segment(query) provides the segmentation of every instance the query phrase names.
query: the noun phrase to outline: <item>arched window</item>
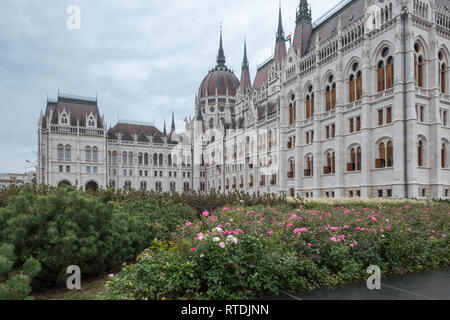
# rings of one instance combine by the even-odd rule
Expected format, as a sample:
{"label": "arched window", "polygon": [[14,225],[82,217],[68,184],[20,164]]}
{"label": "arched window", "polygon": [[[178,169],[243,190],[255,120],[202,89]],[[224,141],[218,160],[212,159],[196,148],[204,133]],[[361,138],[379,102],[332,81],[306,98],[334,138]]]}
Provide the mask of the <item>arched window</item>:
{"label": "arched window", "polygon": [[128,163],[129,165],[133,165],[134,161],[133,160],[133,153],[131,152],[129,152],[128,157]]}
{"label": "arched window", "polygon": [[153,163],[155,166],[158,165],[158,155],[155,153],[153,156]]}
{"label": "arched window", "polygon": [[441,164],[442,168],[447,168],[447,161],[446,156],[447,150],[447,146],[445,142],[442,143],[441,152]]}
{"label": "arched window", "polygon": [[112,154],[112,163],[113,165],[117,165],[118,159],[118,155],[116,151],[113,151]]}
{"label": "arched window", "polygon": [[161,153],[159,156],[159,166],[163,166],[163,156]]}
{"label": "arched window", "polygon": [[147,182],[145,181],[141,181],[140,186],[140,190],[142,191],[146,191],[147,189]]}
{"label": "arched window", "polygon": [[71,147],[70,145],[66,145],[65,148],[65,160],[67,161],[71,161]]}
{"label": "arched window", "polygon": [[355,101],[355,86],[356,80],[355,82],[355,77],[352,73],[352,75],[350,75],[349,84],[349,101],[350,103]]}
{"label": "arched window", "polygon": [[352,74],[350,75],[349,82],[349,102],[353,102],[361,99],[362,97],[362,73],[359,69],[359,63],[355,62],[352,67]]}
{"label": "arched window", "polygon": [[393,87],[394,83],[394,61],[393,57],[389,55],[390,53],[389,48],[385,47],[381,52],[381,56],[380,60],[377,65],[377,76],[378,92],[381,92],[385,90]]}
{"label": "arched window", "polygon": [[336,84],[334,81],[334,77],[335,76],[331,75],[328,78],[328,83],[326,87],[326,111],[329,111],[336,108]]}
{"label": "arched window", "polygon": [[327,165],[325,166],[324,167],[324,174],[330,174],[335,173],[335,152],[331,152],[331,151],[326,154],[326,161]]}
{"label": "arched window", "polygon": [[296,106],[295,95],[292,95],[290,99],[289,110],[289,124],[292,125],[295,123],[296,119]]}
{"label": "arched window", "polygon": [[140,153],[138,155],[138,164],[141,165],[143,164],[143,155],[144,154]]}
{"label": "arched window", "polygon": [[125,165],[127,164],[128,155],[126,151],[125,150],[122,154],[122,164]]}
{"label": "arched window", "polygon": [[415,54],[415,61],[414,68],[415,66],[414,73],[415,77],[416,85],[420,87],[424,87],[424,67],[425,69],[424,62],[423,51],[422,47],[418,41],[414,46]]}
{"label": "arched window", "polygon": [[378,88],[378,92],[381,92],[385,90],[385,65],[383,61],[381,61],[378,63],[377,72],[377,78]]}
{"label": "arched window", "polygon": [[444,53],[441,49],[438,54],[439,62],[439,77],[440,89],[442,93],[447,93],[447,70],[446,72],[447,67],[446,62],[446,58]]}
{"label": "arched window", "polygon": [[144,165],[148,165],[149,163],[149,157],[148,153],[145,153],[144,156]]}
{"label": "arched window", "polygon": [[309,86],[308,91],[306,97],[306,119],[309,119],[313,117],[314,115],[314,96],[313,87],[311,86]]}
{"label": "arched window", "polygon": [[424,165],[423,153],[424,151],[423,141],[421,140],[419,140],[418,145],[418,166],[420,167]]}
{"label": "arched window", "polygon": [[361,147],[358,147],[357,150],[356,168],[359,172],[362,168],[362,158]]}
{"label": "arched window", "polygon": [[86,146],[85,149],[85,160],[87,161],[91,161],[91,148],[90,146]]}
{"label": "arched window", "polygon": [[95,162],[99,161],[98,160],[98,149],[95,145],[92,150],[92,160]]}
{"label": "arched window", "polygon": [[58,144],[58,160],[62,161],[63,159],[64,161],[64,147],[61,143],[59,146]]}
{"label": "arched window", "polygon": [[376,168],[385,168],[386,166],[386,156],[385,143],[383,142],[381,142],[378,147],[378,151],[379,155],[378,159],[376,159]]}
{"label": "arched window", "polygon": [[304,174],[304,176],[308,177],[313,176],[313,156],[308,156],[306,159],[306,168]]}
{"label": "arched window", "polygon": [[172,156],[170,153],[168,156],[168,165],[171,166],[172,166]]}
{"label": "arched window", "polygon": [[393,153],[393,145],[392,141],[389,141],[387,144],[387,167],[393,167],[393,160],[394,162]]}
{"label": "arched window", "polygon": [[292,179],[295,178],[295,161],[296,160],[293,159],[289,160],[289,166],[288,179]]}

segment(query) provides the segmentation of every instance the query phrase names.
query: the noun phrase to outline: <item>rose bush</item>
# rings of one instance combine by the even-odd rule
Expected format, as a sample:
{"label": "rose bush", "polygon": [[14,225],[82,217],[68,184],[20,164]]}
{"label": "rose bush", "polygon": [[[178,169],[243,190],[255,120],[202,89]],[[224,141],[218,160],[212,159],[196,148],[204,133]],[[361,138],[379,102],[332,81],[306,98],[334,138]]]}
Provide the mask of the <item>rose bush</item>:
{"label": "rose bush", "polygon": [[380,202],[367,207],[362,203],[350,206],[329,204],[322,204],[319,210],[310,205],[293,210],[288,205],[269,208],[259,206],[250,208],[236,207],[219,209],[214,212],[204,212],[199,222],[188,221],[180,225],[178,239],[171,243],[159,243],[144,252],[136,264],[124,267],[121,273],[108,283],[109,297],[115,299],[174,299],[183,298],[206,299],[243,299],[260,297],[298,290],[329,286],[362,279],[367,277],[366,269],[371,265],[378,265],[384,274],[399,273],[437,268],[449,265],[448,229],[450,216],[450,206],[446,203],[386,203]]}

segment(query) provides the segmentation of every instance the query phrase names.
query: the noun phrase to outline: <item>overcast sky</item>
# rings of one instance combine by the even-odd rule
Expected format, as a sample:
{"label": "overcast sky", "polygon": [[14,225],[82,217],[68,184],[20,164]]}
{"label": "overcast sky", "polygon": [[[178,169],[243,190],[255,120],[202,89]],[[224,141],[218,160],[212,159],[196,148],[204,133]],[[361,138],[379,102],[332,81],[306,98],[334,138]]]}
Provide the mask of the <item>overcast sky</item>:
{"label": "overcast sky", "polygon": [[[219,23],[223,24],[224,48],[228,65],[239,79],[243,50],[243,42],[246,35],[252,80],[255,75],[257,65],[271,56],[274,46],[278,15],[279,0],[34,0],[2,0],[0,14],[0,162],[0,172],[11,172],[20,173],[25,171],[25,160],[36,160],[37,141],[37,123],[40,112],[45,110],[47,96],[55,99],[59,90],[65,93],[94,97],[98,94],[100,112],[104,114],[108,125],[114,125],[118,118],[137,121],[152,122],[162,131],[164,118],[170,125],[171,111],[175,112],[177,129],[182,129],[184,116],[194,115],[194,99],[199,86],[209,69],[215,66],[219,39]],[[286,35],[295,31],[295,12],[300,0],[282,0],[283,22]],[[81,9],[81,30],[69,30],[66,23],[69,16],[66,11],[70,5],[78,5]],[[309,0],[315,20],[341,0]]]}

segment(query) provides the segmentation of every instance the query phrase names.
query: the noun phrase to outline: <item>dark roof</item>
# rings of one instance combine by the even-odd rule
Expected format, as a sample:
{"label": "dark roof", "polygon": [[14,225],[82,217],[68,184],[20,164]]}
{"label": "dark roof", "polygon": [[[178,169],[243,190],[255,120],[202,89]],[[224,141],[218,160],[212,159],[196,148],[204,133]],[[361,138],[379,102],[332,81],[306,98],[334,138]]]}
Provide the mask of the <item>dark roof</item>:
{"label": "dark roof", "polygon": [[150,142],[149,138],[153,136],[153,141],[159,143],[163,143],[162,137],[164,136],[157,128],[151,125],[136,124],[130,123],[120,122],[108,130],[108,135],[111,139],[116,140],[121,133],[122,137],[122,140],[130,141],[134,141],[137,134],[139,142]]}
{"label": "dark roof", "polygon": [[277,112],[280,101],[278,98],[277,101],[273,102],[266,102],[265,104],[258,106],[257,107],[258,116],[258,120],[262,120],[263,119],[267,116],[269,116],[276,113]]}
{"label": "dark roof", "polygon": [[268,78],[269,72],[274,60],[270,59],[267,63],[258,68],[253,85],[253,89],[258,89],[264,84],[268,82]]}
{"label": "dark roof", "polygon": [[236,76],[228,68],[224,67],[217,66],[214,70],[210,71],[209,73],[202,82],[199,89],[199,97],[201,98],[219,95],[235,96],[240,83]]}
{"label": "dark roof", "polygon": [[92,99],[70,96],[58,96],[57,101],[48,101],[44,120],[44,126],[52,111],[53,113],[51,120],[51,124],[59,124],[58,115],[65,111],[70,115],[70,125],[75,127],[78,123],[82,127],[86,127],[86,118],[92,113],[97,119],[97,128],[103,128],[102,118],[99,111],[97,101]]}

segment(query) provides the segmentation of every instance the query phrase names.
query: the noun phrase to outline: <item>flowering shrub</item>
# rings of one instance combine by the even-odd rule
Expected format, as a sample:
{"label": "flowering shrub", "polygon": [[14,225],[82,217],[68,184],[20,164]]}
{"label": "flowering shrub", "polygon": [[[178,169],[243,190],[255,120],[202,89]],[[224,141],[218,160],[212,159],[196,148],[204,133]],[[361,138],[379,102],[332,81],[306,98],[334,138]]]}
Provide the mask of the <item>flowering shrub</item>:
{"label": "flowering shrub", "polygon": [[365,207],[363,203],[349,207],[344,205],[334,206],[330,203],[321,206],[320,210],[303,207],[293,210],[288,206],[269,208],[261,206],[249,208],[237,207],[220,209],[213,212],[203,212],[201,221],[184,223],[180,226],[178,239],[170,244],[159,243],[144,252],[136,264],[124,267],[122,273],[108,282],[109,296],[116,299],[171,299],[184,298],[207,299],[243,299],[278,294],[284,291],[293,291],[334,285],[367,277],[366,269],[371,265],[378,265],[384,274],[399,273],[449,266],[448,230],[450,215],[450,207],[446,202],[427,205],[423,203],[387,205],[380,203]]}

